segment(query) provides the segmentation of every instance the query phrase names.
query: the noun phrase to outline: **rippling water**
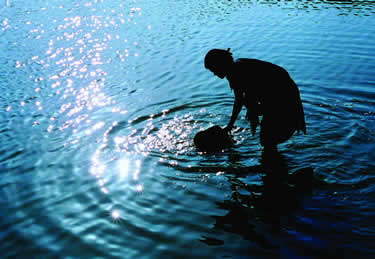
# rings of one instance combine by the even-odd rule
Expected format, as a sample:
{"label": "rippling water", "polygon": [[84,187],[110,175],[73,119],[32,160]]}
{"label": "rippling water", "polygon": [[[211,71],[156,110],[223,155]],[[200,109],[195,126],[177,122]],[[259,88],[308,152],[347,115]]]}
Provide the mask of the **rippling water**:
{"label": "rippling water", "polygon": [[[89,258],[116,258],[239,257],[350,256],[373,257],[375,253],[375,123],[375,3],[371,1],[122,1],[89,0],[83,1],[17,1],[7,0],[0,3],[0,142],[0,252],[3,257],[32,258],[60,257]],[[266,177],[258,136],[252,137],[243,112],[238,120],[233,135],[235,142],[233,148],[214,154],[199,154],[192,144],[193,134],[214,124],[225,125],[230,119],[233,97],[226,82],[213,77],[203,66],[203,57],[210,48],[232,48],[234,56],[263,59],[285,67],[299,86],[306,116],[308,134],[295,136],[280,148],[290,174],[313,169],[312,192],[299,191],[298,184],[284,186]]]}

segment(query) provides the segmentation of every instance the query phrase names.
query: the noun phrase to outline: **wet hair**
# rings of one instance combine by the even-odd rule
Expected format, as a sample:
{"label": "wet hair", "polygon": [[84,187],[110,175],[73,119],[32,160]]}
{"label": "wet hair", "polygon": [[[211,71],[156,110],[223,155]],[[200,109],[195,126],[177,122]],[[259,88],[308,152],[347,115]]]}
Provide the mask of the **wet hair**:
{"label": "wet hair", "polygon": [[212,68],[225,65],[225,64],[232,63],[233,61],[232,53],[230,52],[230,48],[226,49],[228,50],[218,49],[213,49],[208,52],[205,57],[204,62],[205,68],[212,70]]}

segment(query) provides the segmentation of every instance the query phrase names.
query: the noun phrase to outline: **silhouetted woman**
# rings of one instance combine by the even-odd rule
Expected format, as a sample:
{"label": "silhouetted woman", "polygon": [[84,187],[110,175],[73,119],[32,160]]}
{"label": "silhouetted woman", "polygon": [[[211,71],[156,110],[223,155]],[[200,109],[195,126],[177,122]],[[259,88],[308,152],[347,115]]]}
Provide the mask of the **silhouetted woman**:
{"label": "silhouetted woman", "polygon": [[298,88],[294,81],[292,80],[287,71],[279,66],[261,60],[241,58],[234,61],[230,50],[212,49],[205,55],[205,67],[211,71],[217,76],[222,79],[226,77],[232,90],[234,91],[235,97],[232,114],[230,121],[225,129],[230,132],[244,104],[247,109],[247,117],[250,123],[253,136],[259,123],[259,116],[263,116],[260,125],[260,143],[266,150],[277,151],[277,145],[289,139],[295,131],[303,131],[306,135],[306,129],[302,104]]}

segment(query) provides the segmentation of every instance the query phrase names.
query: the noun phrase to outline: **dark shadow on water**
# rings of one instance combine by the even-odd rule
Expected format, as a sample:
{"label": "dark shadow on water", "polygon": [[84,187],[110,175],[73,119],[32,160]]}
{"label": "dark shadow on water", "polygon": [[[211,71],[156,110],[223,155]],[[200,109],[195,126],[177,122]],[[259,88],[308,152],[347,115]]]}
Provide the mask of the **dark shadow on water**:
{"label": "dark shadow on water", "polygon": [[[228,177],[228,180],[231,185],[232,193],[228,199],[221,202],[216,202],[218,207],[228,212],[223,216],[212,216],[216,221],[213,228],[213,233],[224,231],[238,235],[254,244],[262,250],[277,254],[280,248],[280,236],[283,228],[287,225],[293,213],[300,208],[301,200],[312,195],[313,171],[311,167],[304,168],[291,173],[288,168],[287,163],[283,155],[277,152],[267,154],[263,152],[260,165],[250,168],[247,173],[242,170],[237,174]],[[250,185],[243,182],[241,178],[246,177],[246,174],[253,174],[258,172],[262,177],[262,185]],[[224,245],[225,241],[220,240],[220,235],[216,236],[202,236],[201,242],[211,246],[217,246]]]}

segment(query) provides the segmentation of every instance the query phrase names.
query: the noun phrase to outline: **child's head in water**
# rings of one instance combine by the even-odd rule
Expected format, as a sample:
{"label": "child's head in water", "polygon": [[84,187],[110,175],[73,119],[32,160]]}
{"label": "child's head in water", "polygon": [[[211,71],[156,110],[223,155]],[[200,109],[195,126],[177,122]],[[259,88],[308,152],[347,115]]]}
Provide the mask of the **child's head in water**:
{"label": "child's head in water", "polygon": [[228,68],[234,61],[229,47],[227,50],[217,49],[213,49],[208,52],[205,57],[204,64],[205,64],[205,68],[210,70],[211,71],[217,76],[222,79],[227,75]]}

